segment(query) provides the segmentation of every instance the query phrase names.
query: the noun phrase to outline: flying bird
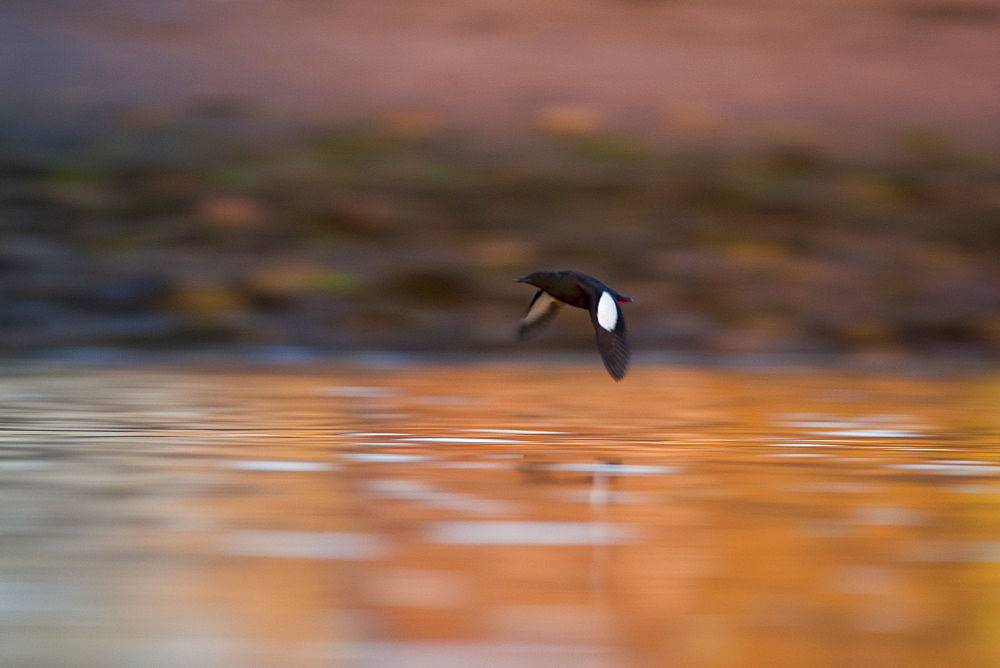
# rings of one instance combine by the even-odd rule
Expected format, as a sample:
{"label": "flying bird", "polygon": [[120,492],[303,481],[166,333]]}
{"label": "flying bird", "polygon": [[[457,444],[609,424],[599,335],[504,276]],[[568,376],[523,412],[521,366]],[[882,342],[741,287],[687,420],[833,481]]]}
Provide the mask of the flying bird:
{"label": "flying bird", "polygon": [[596,340],[605,368],[615,381],[620,381],[625,375],[629,359],[629,349],[625,334],[625,324],[620,304],[632,302],[632,298],[623,296],[593,277],[574,271],[537,271],[514,280],[539,288],[520,323],[518,338],[522,341],[538,332],[554,319],[562,306],[566,304],[588,310],[596,333]]}

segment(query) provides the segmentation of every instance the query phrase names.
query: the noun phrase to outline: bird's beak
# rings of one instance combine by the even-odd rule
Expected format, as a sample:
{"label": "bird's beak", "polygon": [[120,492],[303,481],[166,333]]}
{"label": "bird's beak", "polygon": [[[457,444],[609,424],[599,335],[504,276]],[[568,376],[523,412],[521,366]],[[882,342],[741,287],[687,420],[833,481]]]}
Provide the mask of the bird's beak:
{"label": "bird's beak", "polygon": [[527,277],[523,277],[525,276],[514,279],[514,282],[526,282]]}

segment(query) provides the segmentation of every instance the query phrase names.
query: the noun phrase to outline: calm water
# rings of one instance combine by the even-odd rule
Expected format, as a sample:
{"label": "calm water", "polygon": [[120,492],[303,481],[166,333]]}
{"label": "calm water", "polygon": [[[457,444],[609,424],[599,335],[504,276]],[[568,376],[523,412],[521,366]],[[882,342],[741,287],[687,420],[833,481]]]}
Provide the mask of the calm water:
{"label": "calm water", "polygon": [[1000,655],[1000,379],[987,374],[975,377],[881,377],[828,372],[748,372],[639,367],[618,386],[597,365],[530,368],[487,364],[443,367],[248,371],[6,369],[0,386],[0,666],[585,666],[999,666]]}

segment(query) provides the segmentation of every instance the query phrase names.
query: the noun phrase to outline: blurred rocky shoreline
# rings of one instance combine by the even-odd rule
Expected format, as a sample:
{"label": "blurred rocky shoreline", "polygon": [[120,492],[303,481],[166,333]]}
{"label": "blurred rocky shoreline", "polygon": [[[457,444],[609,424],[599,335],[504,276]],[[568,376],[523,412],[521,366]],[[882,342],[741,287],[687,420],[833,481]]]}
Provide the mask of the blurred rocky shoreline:
{"label": "blurred rocky shoreline", "polygon": [[[636,138],[599,132],[546,133],[502,146],[458,133],[380,122],[336,125],[277,140],[256,141],[205,122],[153,122],[144,118],[122,118],[114,127],[54,137],[9,137],[0,156],[0,350],[4,356],[35,355],[58,349],[114,347],[162,351],[204,348],[297,349],[328,353],[358,350],[492,352],[509,349],[516,320],[532,295],[511,279],[536,268],[575,268],[598,275],[637,300],[627,313],[636,349],[717,354],[952,356],[995,359],[1000,350],[1000,201],[997,197],[998,165],[992,158],[927,137],[913,137],[892,160],[834,158],[812,147],[784,145],[723,151],[659,147]],[[586,349],[592,345],[587,325],[565,318],[537,346]]]}

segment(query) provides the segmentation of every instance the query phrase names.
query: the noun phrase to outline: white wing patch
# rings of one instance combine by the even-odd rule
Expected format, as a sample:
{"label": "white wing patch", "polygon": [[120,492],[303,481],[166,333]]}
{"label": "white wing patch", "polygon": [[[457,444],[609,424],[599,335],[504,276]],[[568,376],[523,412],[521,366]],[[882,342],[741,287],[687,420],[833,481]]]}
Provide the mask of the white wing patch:
{"label": "white wing patch", "polygon": [[618,317],[618,309],[615,298],[608,292],[604,291],[601,295],[597,307],[597,320],[599,325],[607,331],[613,331],[617,323]]}

